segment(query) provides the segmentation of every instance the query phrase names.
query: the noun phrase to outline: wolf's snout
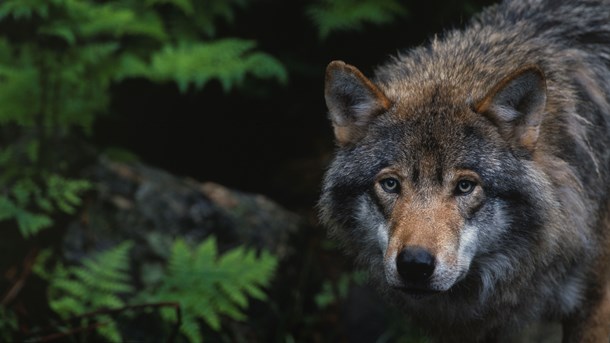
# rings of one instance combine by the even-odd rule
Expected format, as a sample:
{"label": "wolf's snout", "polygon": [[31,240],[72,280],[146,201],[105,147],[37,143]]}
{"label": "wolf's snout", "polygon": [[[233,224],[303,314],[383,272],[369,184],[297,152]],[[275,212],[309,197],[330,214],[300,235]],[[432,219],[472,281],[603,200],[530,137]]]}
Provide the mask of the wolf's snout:
{"label": "wolf's snout", "polygon": [[407,287],[427,288],[427,284],[435,269],[435,258],[424,248],[417,246],[410,246],[412,247],[407,247],[398,254],[396,261],[397,270],[403,281]]}

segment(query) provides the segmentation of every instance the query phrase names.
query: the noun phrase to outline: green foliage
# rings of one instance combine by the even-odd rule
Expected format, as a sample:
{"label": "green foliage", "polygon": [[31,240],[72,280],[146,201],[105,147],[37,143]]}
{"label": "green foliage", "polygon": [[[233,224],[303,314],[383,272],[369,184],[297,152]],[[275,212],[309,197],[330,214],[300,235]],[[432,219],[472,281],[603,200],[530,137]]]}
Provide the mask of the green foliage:
{"label": "green foliage", "polygon": [[49,13],[49,1],[41,0],[5,0],[3,4],[0,7],[0,18],[3,18],[9,15],[16,19],[20,19],[24,18],[28,19],[35,15],[42,17],[47,17]]}
{"label": "green foliage", "polygon": [[[212,329],[218,331],[221,327],[220,315],[225,315],[235,320],[246,320],[242,310],[248,306],[248,297],[262,300],[266,299],[266,294],[262,290],[269,282],[274,272],[277,262],[276,258],[269,254],[264,252],[257,256],[254,251],[239,247],[219,256],[215,239],[211,237],[192,249],[184,240],[179,239],[174,242],[168,264],[166,274],[161,280],[142,295],[142,299],[149,301],[175,301],[180,303],[182,311],[182,325],[180,329],[190,342],[202,342],[202,335],[197,321],[202,320]],[[175,321],[175,313],[169,309],[161,312],[166,321]]]}
{"label": "green foliage", "polygon": [[186,90],[189,83],[193,83],[199,89],[211,79],[218,79],[226,92],[236,85],[241,85],[247,73],[262,78],[275,78],[284,84],[287,80],[288,76],[283,66],[279,61],[267,54],[252,51],[256,44],[252,41],[237,39],[223,39],[208,43],[184,44],[180,46],[166,46],[163,50],[152,57],[150,74],[154,79],[165,80],[172,79],[177,82],[182,91]]}
{"label": "green foliage", "polygon": [[[48,296],[51,309],[64,319],[96,310],[118,308],[125,306],[125,301],[120,297],[133,292],[129,270],[129,252],[132,242],[124,242],[111,249],[97,254],[90,258],[84,259],[81,266],[65,266],[59,263],[52,272],[47,273],[37,267],[38,273],[49,280]],[[103,324],[96,331],[110,342],[121,342],[121,335],[115,321],[108,316],[100,315],[96,320]],[[86,327],[87,323],[84,319],[81,324]]]}
{"label": "green foliage", "polygon": [[317,4],[312,5],[308,8],[308,12],[314,22],[317,25],[320,38],[326,38],[332,31],[347,30],[356,30],[362,28],[364,23],[382,24],[386,24],[392,21],[398,16],[402,15],[407,12],[404,7],[400,4],[398,0],[319,0]]}
{"label": "green foliage", "polygon": [[105,112],[110,101],[109,88],[113,83],[131,77],[145,78],[159,82],[174,82],[185,92],[191,84],[200,89],[211,80],[218,80],[226,91],[239,87],[247,76],[286,82],[287,73],[282,63],[268,54],[257,51],[255,41],[232,38],[212,40],[218,18],[232,22],[234,6],[245,6],[245,0],[220,0],[202,1],[180,0],[118,0],[112,1],[76,0],[7,0],[0,3],[0,22],[6,29],[0,35],[0,134],[0,146],[6,147],[0,151],[0,221],[14,219],[24,237],[29,237],[53,224],[52,216],[58,211],[71,214],[80,203],[79,194],[90,186],[85,182],[68,176],[72,165],[70,157],[59,144],[77,132],[90,133],[96,117]]}
{"label": "green foliage", "polygon": [[363,285],[368,275],[363,271],[358,271],[356,272],[342,274],[337,281],[329,280],[325,281],[322,285],[322,290],[315,296],[314,300],[319,308],[324,308],[332,304],[347,298],[350,287],[353,284]]}
{"label": "green foliage", "polygon": [[[53,211],[57,210],[65,213],[72,214],[81,203],[79,195],[82,191],[89,189],[91,186],[89,182],[82,180],[77,180],[67,179],[57,174],[50,174],[42,173],[44,189],[37,185],[33,178],[27,176],[18,178],[13,182],[13,186],[4,195],[0,194],[0,221],[13,219],[16,220],[19,230],[24,237],[28,237],[34,235],[41,230],[51,226],[53,222],[50,215]],[[37,207],[44,212],[36,213],[27,209],[33,207]]]}
{"label": "green foliage", "polygon": [[101,155],[112,161],[120,162],[125,163],[130,163],[139,162],[140,158],[134,153],[128,150],[118,147],[115,146],[106,148]]}
{"label": "green foliage", "polygon": [[[267,253],[258,254],[254,251],[240,246],[222,255],[218,254],[215,238],[210,238],[192,248],[179,238],[172,244],[166,267],[158,271],[158,275],[150,281],[142,274],[145,289],[137,293],[129,272],[130,265],[129,252],[133,244],[127,241],[84,260],[79,266],[66,266],[58,262],[50,272],[44,265],[53,257],[50,250],[42,250],[33,271],[49,282],[48,291],[49,307],[65,320],[91,312],[109,309],[120,309],[135,305],[163,302],[177,302],[180,306],[182,321],[180,332],[191,342],[200,342],[202,338],[200,327],[201,320],[214,330],[220,330],[221,324],[220,316],[226,316],[235,320],[246,320],[242,311],[248,306],[248,297],[265,301],[266,295],[262,288],[268,284],[273,276],[277,262],[275,257]],[[95,323],[103,324],[96,330],[105,340],[117,342],[123,338],[116,321],[107,314],[94,315]],[[175,309],[168,307],[161,309],[161,318],[172,326],[177,321]],[[79,326],[84,327],[92,324],[88,319],[82,319]],[[133,299],[127,303],[126,297]]]}
{"label": "green foliage", "polygon": [[[111,100],[110,86],[127,78],[142,78],[157,82],[174,82],[182,92],[192,87],[200,89],[214,79],[227,91],[240,87],[247,78],[268,79],[283,83],[288,79],[287,71],[279,60],[259,50],[255,41],[229,37],[215,38],[219,20],[230,24],[234,19],[234,9],[246,5],[247,0],[108,0],[5,0],[0,2],[0,106],[0,222],[14,222],[24,238],[28,238],[51,226],[59,213],[73,215],[81,204],[82,193],[93,186],[87,181],[78,179],[72,151],[66,148],[76,136],[81,143],[83,134],[90,134],[97,117],[107,112]],[[257,255],[240,247],[218,258],[213,240],[192,251],[179,240],[174,246],[166,276],[154,278],[157,292],[147,293],[159,299],[176,299],[181,302],[185,315],[183,331],[189,338],[200,336],[198,321],[203,320],[216,330],[220,325],[220,314],[243,320],[242,310],[248,303],[247,297],[265,298],[261,289],[272,275],[276,260],[268,254]],[[50,272],[39,266],[36,271],[49,281],[49,307],[64,319],[106,308],[120,308],[126,305],[122,296],[135,292],[127,273],[129,242],[83,261],[80,266],[65,266],[59,262]],[[98,330],[108,341],[120,341],[121,336],[115,321],[103,315],[94,319],[104,324]],[[191,259],[187,271],[178,267],[184,262],[181,258]],[[191,288],[185,289],[182,281],[188,281]],[[46,252],[47,260],[57,261]],[[120,158],[133,158],[123,153]]]}
{"label": "green foliage", "polygon": [[[243,0],[191,1],[193,0],[147,0],[147,5],[155,5],[166,4],[171,5],[180,11],[179,15],[170,16],[170,29],[175,36],[190,36],[194,30],[199,31],[210,37],[216,35],[216,18],[221,18],[228,22],[232,22],[234,18],[234,13],[233,11],[235,7],[244,7],[248,1]],[[192,20],[188,23],[181,20],[181,15],[186,16]]]}
{"label": "green foliage", "polygon": [[0,306],[0,340],[4,342],[9,342],[14,340],[12,333],[17,331],[18,326],[17,319],[14,313],[8,309],[1,305]]}

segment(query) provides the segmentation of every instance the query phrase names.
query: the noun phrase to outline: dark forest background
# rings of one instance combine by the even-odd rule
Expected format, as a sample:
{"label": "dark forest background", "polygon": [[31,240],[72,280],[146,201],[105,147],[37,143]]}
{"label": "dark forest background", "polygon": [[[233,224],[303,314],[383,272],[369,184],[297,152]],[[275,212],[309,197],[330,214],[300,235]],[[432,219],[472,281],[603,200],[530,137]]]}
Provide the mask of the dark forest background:
{"label": "dark forest background", "polygon": [[471,16],[495,1],[485,0],[448,1],[350,0],[287,1],[275,0],[149,0],[145,1],[7,0],[0,2],[0,233],[0,341],[201,341],[257,342],[344,341],[355,342],[422,341],[426,339],[369,289],[364,273],[355,269],[317,223],[315,207],[325,166],[330,162],[334,145],[323,97],[324,69],[335,58],[357,66],[368,76],[392,54],[419,45],[447,29],[463,27]]}

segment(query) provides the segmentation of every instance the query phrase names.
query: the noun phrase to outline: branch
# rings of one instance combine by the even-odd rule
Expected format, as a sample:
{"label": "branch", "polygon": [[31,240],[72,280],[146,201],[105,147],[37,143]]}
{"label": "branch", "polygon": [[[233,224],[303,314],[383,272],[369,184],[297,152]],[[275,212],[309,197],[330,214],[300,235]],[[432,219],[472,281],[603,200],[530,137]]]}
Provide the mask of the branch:
{"label": "branch", "polygon": [[12,286],[7,292],[2,299],[0,305],[5,307],[17,297],[21,290],[24,286],[27,279],[31,272],[32,268],[34,264],[39,251],[38,247],[33,247],[24,259],[23,264],[23,270],[20,275],[18,279],[14,282]]}
{"label": "branch", "polygon": [[[101,315],[106,315],[115,316],[118,314],[127,310],[139,309],[151,307],[156,308],[167,307],[171,307],[175,308],[177,319],[169,336],[167,342],[169,343],[173,343],[178,334],[178,331],[182,323],[181,307],[179,303],[175,302],[160,302],[156,303],[151,303],[132,305],[128,305],[120,308],[112,309],[100,309],[69,318],[61,322],[71,324],[81,319],[95,317]],[[39,342],[50,342],[82,332],[92,330],[107,324],[108,323],[94,323],[85,327],[80,327],[66,332],[54,333],[43,337],[37,340]]]}

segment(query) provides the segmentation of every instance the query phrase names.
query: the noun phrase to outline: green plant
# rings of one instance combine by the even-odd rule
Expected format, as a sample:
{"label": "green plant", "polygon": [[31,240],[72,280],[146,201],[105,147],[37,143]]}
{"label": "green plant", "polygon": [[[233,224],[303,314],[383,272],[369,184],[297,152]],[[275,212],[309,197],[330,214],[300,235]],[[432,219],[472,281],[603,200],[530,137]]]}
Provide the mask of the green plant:
{"label": "green plant", "polygon": [[[215,238],[209,238],[197,246],[191,247],[181,239],[176,240],[173,244],[165,275],[154,285],[140,295],[140,299],[156,302],[164,302],[171,301],[180,303],[182,314],[182,325],[179,331],[186,336],[191,343],[199,342],[203,339],[197,320],[202,320],[211,328],[218,332],[221,328],[220,315],[225,315],[234,320],[246,320],[242,310],[248,306],[248,297],[265,301],[266,295],[261,288],[269,283],[277,264],[277,259],[268,253],[263,252],[257,256],[256,252],[242,247],[235,248],[219,256]],[[160,311],[163,317],[168,322],[175,322],[175,313],[170,309]]]}
{"label": "green plant", "polygon": [[318,33],[321,38],[326,38],[332,31],[353,30],[361,29],[364,23],[385,24],[392,22],[395,18],[406,13],[405,8],[400,4],[398,0],[319,0],[316,4],[310,5],[308,9],[308,13],[318,28]]}
{"label": "green plant", "polygon": [[[133,292],[134,290],[129,272],[129,252],[133,244],[129,242],[123,242],[117,246],[84,259],[81,265],[73,266],[65,266],[58,262],[50,273],[44,269],[43,262],[50,257],[48,250],[42,257],[41,262],[36,265],[35,270],[38,274],[49,281],[48,293],[49,305],[61,318],[65,320],[85,313],[102,309],[114,309],[124,307],[126,303],[122,297]],[[112,318],[106,315],[100,315],[95,319],[101,324],[96,331],[106,339],[113,342],[121,342],[121,336],[116,323]],[[86,328],[89,324],[87,319],[82,319],[80,325]]]}
{"label": "green plant", "polygon": [[[62,213],[73,215],[81,204],[81,195],[94,185],[79,178],[79,160],[84,154],[79,149],[86,135],[90,134],[96,118],[106,112],[111,99],[110,86],[127,78],[142,78],[157,82],[174,82],[184,93],[191,87],[200,89],[212,80],[218,80],[226,92],[240,86],[247,77],[287,82],[287,72],[280,61],[256,48],[256,41],[229,37],[217,38],[216,28],[219,21],[232,22],[236,6],[246,6],[247,0],[108,0],[5,0],[0,2],[0,139],[0,223],[16,227],[24,238],[32,237],[42,230],[52,227],[57,216]],[[68,267],[58,264],[49,280],[49,306],[64,318],[101,307],[121,306],[121,298],[112,292],[128,291],[127,283],[103,284],[98,286],[121,286],[117,289],[106,289],[109,293],[98,294],[91,277],[105,270],[123,275],[120,265],[99,266],[110,262],[110,256],[124,255],[124,245],[95,261],[89,259],[80,267]],[[113,340],[120,337],[110,317],[100,333]],[[6,309],[6,318],[14,314]],[[91,300],[83,297],[92,294]]]}
{"label": "green plant", "polygon": [[338,280],[326,280],[322,285],[322,289],[314,298],[316,305],[320,308],[324,308],[332,304],[346,299],[350,290],[350,286],[354,284],[359,285],[364,284],[368,274],[364,271],[353,271],[355,272],[341,274]]}
{"label": "green plant", "polygon": [[[64,213],[73,214],[77,206],[81,204],[80,193],[90,188],[91,184],[85,180],[68,179],[54,173],[41,172],[39,176],[46,188],[42,189],[37,186],[33,177],[23,177],[17,180],[6,196],[0,196],[0,220],[14,218],[17,222],[19,228],[22,234],[26,237],[33,235],[52,224],[50,216],[53,211],[58,210]],[[31,206],[32,200],[45,214],[38,214],[30,212],[26,209]]]}
{"label": "green plant", "polygon": [[16,331],[18,327],[17,319],[14,312],[8,310],[4,306],[0,305],[0,340],[7,342],[13,341],[12,333]]}
{"label": "green plant", "polygon": [[240,86],[248,73],[261,78],[275,77],[281,82],[286,82],[288,77],[286,72],[280,62],[264,53],[252,51],[257,44],[253,41],[246,40],[231,38],[233,39],[222,39],[207,43],[183,42],[177,46],[168,45],[159,52],[152,56],[152,61],[148,71],[151,79],[160,80],[174,79],[182,91],[186,91],[191,83],[200,88],[213,78],[220,81],[225,91],[228,91],[236,86]]}
{"label": "green plant", "polygon": [[70,139],[90,132],[95,119],[106,111],[110,100],[109,89],[112,84],[128,78],[140,77],[159,82],[176,82],[181,91],[187,91],[191,84],[200,89],[211,80],[218,80],[226,91],[239,87],[247,76],[287,82],[287,73],[281,62],[268,54],[257,51],[255,41],[233,38],[214,39],[216,25],[219,18],[231,22],[234,6],[245,6],[245,0],[216,0],[206,1],[184,0],[117,0],[111,1],[77,0],[4,0],[0,5],[0,79],[0,221],[15,220],[23,236],[29,237],[53,224],[53,216],[61,212],[71,214],[80,203],[79,195],[91,185],[74,177],[75,155],[68,147]]}

